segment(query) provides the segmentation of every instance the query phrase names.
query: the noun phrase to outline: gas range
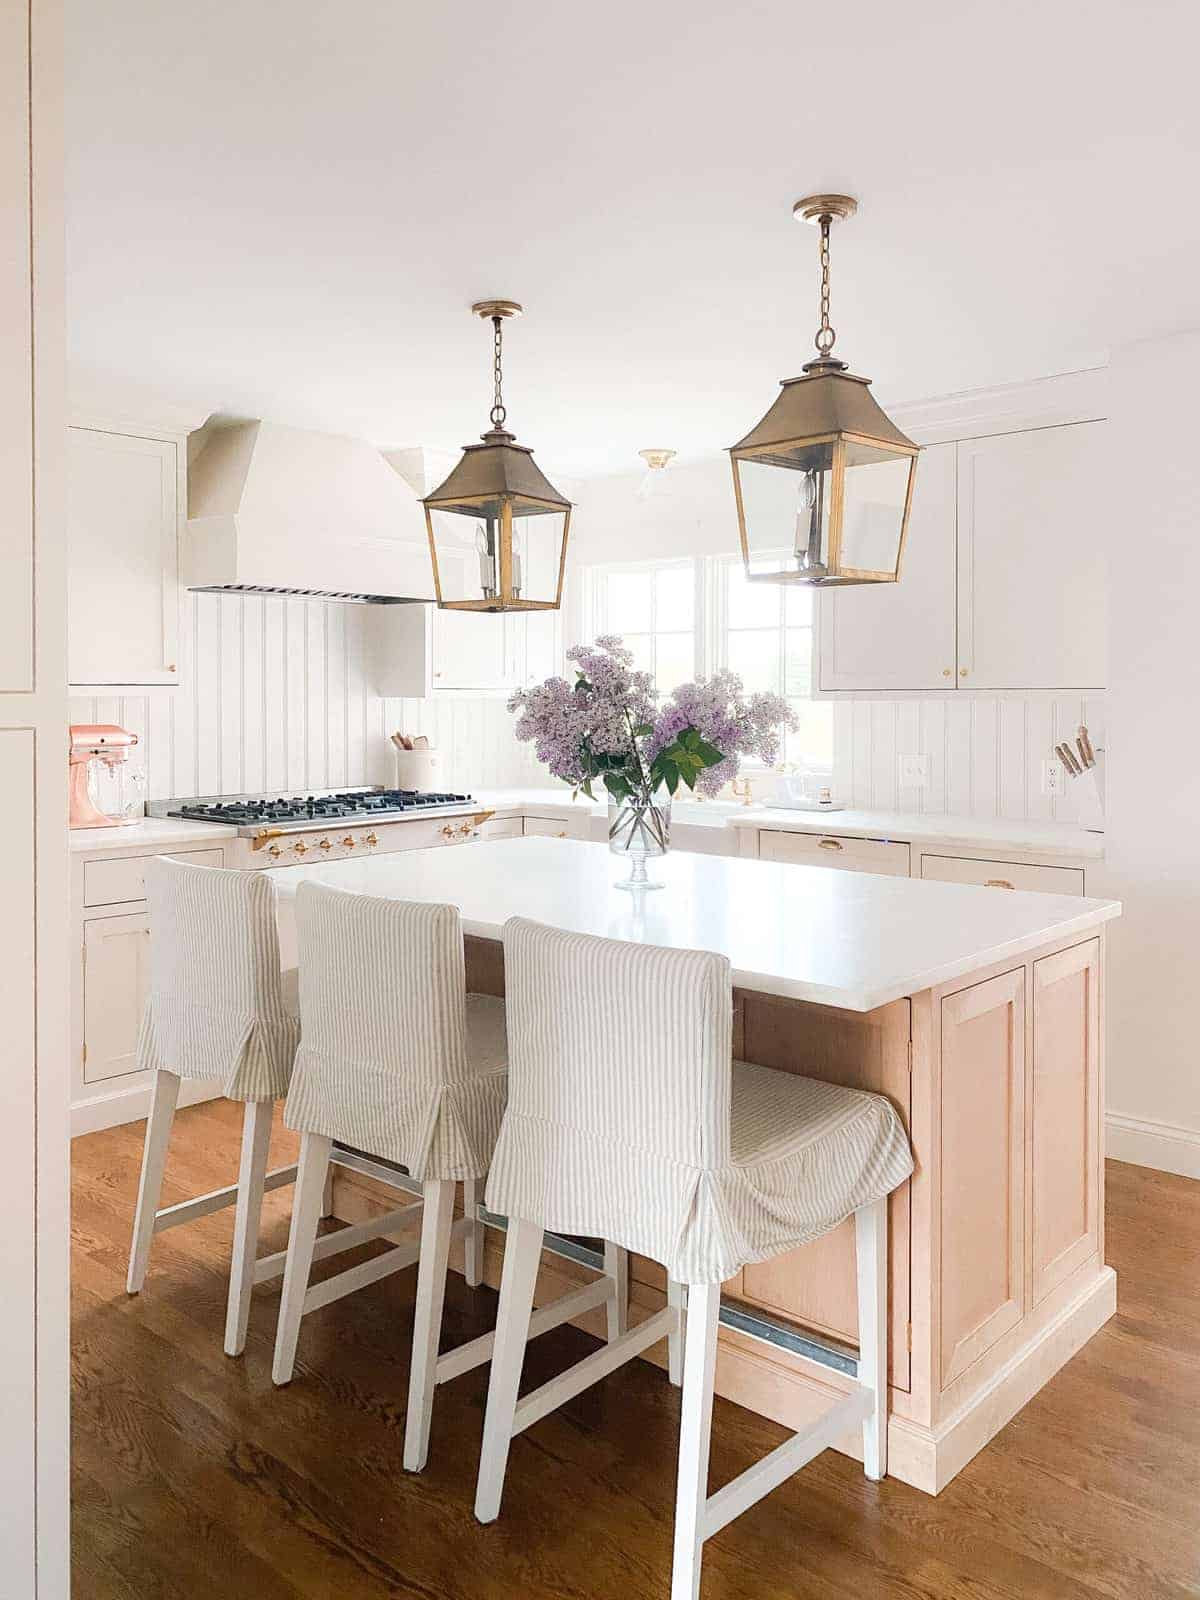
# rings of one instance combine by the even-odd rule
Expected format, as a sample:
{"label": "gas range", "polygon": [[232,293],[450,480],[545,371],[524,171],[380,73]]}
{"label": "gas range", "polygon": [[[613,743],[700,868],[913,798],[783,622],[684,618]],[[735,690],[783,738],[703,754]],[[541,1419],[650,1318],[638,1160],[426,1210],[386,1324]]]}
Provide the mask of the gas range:
{"label": "gas range", "polygon": [[449,810],[460,810],[475,803],[469,794],[392,789],[371,787],[341,791],[325,791],[314,794],[273,797],[258,795],[217,796],[151,802],[149,809],[151,815],[197,821],[224,823],[236,828],[241,837],[255,837],[265,826],[288,831],[319,829],[340,823],[369,822],[376,823]]}
{"label": "gas range", "polygon": [[231,833],[231,846],[225,850],[225,865],[266,866],[303,862],[311,851],[315,860],[465,841],[475,837],[492,812],[480,810],[470,794],[365,787],[354,789],[281,796],[254,795],[212,796],[151,802],[147,810],[153,816],[227,825]]}

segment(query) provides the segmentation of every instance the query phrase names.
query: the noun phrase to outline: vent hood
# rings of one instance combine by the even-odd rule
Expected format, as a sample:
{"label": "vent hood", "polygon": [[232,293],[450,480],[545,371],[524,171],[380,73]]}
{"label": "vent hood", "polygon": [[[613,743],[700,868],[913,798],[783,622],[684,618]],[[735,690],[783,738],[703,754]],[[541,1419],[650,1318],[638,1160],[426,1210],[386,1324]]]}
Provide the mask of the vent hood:
{"label": "vent hood", "polygon": [[359,603],[394,604],[435,599],[423,508],[411,487],[372,445],[363,440],[257,421],[214,424],[189,467],[189,513],[183,563],[184,582],[190,589],[309,596]]}

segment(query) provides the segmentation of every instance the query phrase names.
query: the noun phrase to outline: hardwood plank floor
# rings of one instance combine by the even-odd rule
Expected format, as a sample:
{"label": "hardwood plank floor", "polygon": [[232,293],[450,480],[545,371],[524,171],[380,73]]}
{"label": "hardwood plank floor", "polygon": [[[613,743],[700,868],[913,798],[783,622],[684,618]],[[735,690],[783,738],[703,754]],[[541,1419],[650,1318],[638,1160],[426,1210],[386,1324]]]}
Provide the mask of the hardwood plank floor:
{"label": "hardwood plank floor", "polygon": [[[502,1518],[485,1529],[471,1515],[487,1368],[438,1390],[429,1467],[420,1477],[403,1473],[401,1460],[415,1268],[305,1318],[294,1383],[277,1392],[269,1376],[279,1285],[256,1291],[245,1358],[231,1362],[221,1351],[232,1211],[157,1237],[144,1294],[127,1298],[124,1279],[143,1124],[80,1137],[74,1144],[74,1564],[76,1600],[478,1600],[517,1595],[533,1600],[655,1600],[668,1594],[678,1397],[660,1372],[640,1362],[624,1368],[514,1442]],[[703,1600],[1171,1600],[1200,1595],[1200,1183],[1110,1162],[1107,1249],[1119,1275],[1119,1314],[935,1501],[895,1481],[870,1485],[854,1463],[830,1451],[718,1535],[706,1548]],[[211,1189],[236,1174],[241,1107],[216,1102],[179,1113],[163,1203]],[[714,1411],[713,1483],[723,1482],[780,1441],[783,1430],[721,1399]],[[492,1327],[496,1296],[450,1277],[444,1344]],[[594,1344],[584,1333],[564,1327],[531,1347],[525,1383],[540,1382]],[[263,1250],[285,1247],[291,1189],[267,1196]],[[277,1127],[271,1164],[294,1158],[294,1140]]]}

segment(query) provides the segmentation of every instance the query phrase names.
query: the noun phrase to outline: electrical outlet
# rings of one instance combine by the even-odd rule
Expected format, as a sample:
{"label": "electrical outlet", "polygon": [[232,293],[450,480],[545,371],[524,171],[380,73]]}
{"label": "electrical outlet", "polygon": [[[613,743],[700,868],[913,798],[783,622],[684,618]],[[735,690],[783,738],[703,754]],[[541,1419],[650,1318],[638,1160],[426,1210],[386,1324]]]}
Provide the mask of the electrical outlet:
{"label": "electrical outlet", "polygon": [[930,758],[928,754],[901,754],[898,761],[899,774],[899,783],[901,787],[919,789],[927,787],[930,781]]}
{"label": "electrical outlet", "polygon": [[1061,797],[1065,791],[1065,768],[1059,759],[1045,759],[1042,764],[1041,791],[1044,796]]}

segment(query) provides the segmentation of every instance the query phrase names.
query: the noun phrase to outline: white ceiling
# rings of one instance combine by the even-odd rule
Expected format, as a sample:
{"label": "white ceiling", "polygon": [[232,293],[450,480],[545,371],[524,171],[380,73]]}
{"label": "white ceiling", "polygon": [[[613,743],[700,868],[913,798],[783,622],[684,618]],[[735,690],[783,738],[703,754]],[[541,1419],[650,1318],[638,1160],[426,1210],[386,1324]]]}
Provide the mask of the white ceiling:
{"label": "white ceiling", "polygon": [[491,332],[466,314],[472,299],[503,294],[526,303],[507,346],[509,421],[552,475],[635,467],[638,447],[665,444],[691,456],[724,447],[747,430],[809,354],[815,311],[815,233],[791,222],[791,200],[812,189],[843,188],[860,196],[861,212],[834,237],[834,314],[843,353],[885,399],[914,398],[1096,364],[1114,343],[1200,323],[1199,116],[1194,78],[1200,6],[1108,0],[925,0],[844,5],[765,0],[708,8],[699,0],[407,4],[392,0],[68,1],[68,245],[72,359],[82,367],[150,385],[207,407],[365,435],[380,444],[456,447],[486,426]]}

